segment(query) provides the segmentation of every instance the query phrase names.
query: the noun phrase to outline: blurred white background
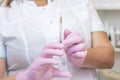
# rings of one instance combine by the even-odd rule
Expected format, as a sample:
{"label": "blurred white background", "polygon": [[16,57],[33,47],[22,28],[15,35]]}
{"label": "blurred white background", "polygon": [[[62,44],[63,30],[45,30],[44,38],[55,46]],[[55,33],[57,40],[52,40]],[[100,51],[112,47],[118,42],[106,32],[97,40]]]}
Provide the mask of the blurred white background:
{"label": "blurred white background", "polygon": [[112,69],[108,69],[98,70],[98,74],[99,80],[120,80],[120,0],[93,0],[93,1],[95,5],[94,5],[96,8],[100,17],[104,24],[106,28],[107,34],[108,32],[108,37],[110,38],[111,42],[113,45],[115,49],[115,64],[113,68]]}

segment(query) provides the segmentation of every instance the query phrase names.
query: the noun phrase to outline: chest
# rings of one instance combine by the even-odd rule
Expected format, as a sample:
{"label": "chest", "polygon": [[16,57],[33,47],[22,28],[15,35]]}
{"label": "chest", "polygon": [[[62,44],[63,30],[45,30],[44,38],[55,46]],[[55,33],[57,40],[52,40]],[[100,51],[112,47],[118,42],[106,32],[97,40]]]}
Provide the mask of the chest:
{"label": "chest", "polygon": [[[3,32],[5,37],[9,38],[12,37],[16,37],[15,39],[19,38],[23,36],[26,37],[27,41],[28,41],[29,39],[30,43],[38,42],[36,41],[34,40],[38,40],[42,42],[46,40],[51,41],[54,39],[58,39],[59,38],[60,20],[61,15],[62,17],[62,32],[64,32],[64,29],[70,29],[72,31],[78,32],[82,35],[84,36],[88,34],[89,34],[89,33],[91,29],[89,18],[89,16],[85,14],[89,14],[88,13],[87,11],[81,11],[81,13],[70,10],[68,10],[66,11],[59,12],[53,13],[48,13],[40,14],[39,16],[35,16],[34,14],[34,16],[24,17],[20,17],[17,19],[12,21],[12,19],[10,23],[10,24],[5,25],[4,30]],[[7,41],[9,41],[8,39]]]}
{"label": "chest", "polygon": [[[38,55],[45,44],[52,42],[59,42],[60,24],[60,18],[62,15],[62,37],[64,37],[63,34],[64,30],[67,29],[71,30],[72,31],[80,33],[86,41],[87,45],[87,47],[90,47],[91,45],[91,29],[89,17],[89,14],[87,10],[78,12],[80,11],[67,10],[61,11],[63,12],[46,13],[38,15],[33,15],[33,13],[31,13],[29,14],[33,16],[28,16],[23,12],[24,13],[20,14],[18,18],[15,17],[11,18],[8,17],[9,19],[8,23],[5,24],[1,32],[3,36],[5,41],[6,49],[8,64],[8,70],[11,70],[16,67],[19,67],[19,66],[24,64],[23,68],[26,68],[28,65],[28,63],[33,61]],[[24,16],[25,14],[26,16]],[[22,61],[21,59],[22,57]],[[17,64],[18,63],[20,64]],[[22,66],[20,67],[21,68]]]}
{"label": "chest", "polygon": [[[64,37],[63,34],[65,29],[69,29],[69,30],[80,33],[86,41],[88,47],[90,47],[91,39],[91,28],[89,19],[89,15],[86,16],[84,15],[88,13],[86,12],[84,12],[85,14],[72,11],[73,10],[69,10],[67,11],[62,11],[62,14],[60,12],[52,13],[47,14],[49,13],[42,14],[38,16],[37,16],[21,17],[11,22],[6,24],[3,29],[2,33],[4,37],[5,41],[5,45],[7,46],[6,52],[10,55],[9,56],[13,54],[14,56],[14,50],[18,51],[18,55],[19,53],[19,51],[23,51],[23,52],[19,54],[25,54],[27,49],[27,53],[29,53],[31,60],[35,60],[33,59],[39,54],[41,50],[44,46],[46,43],[55,42],[59,42],[60,35],[59,37],[60,31],[60,17],[62,16],[62,37]],[[21,57],[24,55],[20,55]],[[17,55],[16,56],[17,58]]]}

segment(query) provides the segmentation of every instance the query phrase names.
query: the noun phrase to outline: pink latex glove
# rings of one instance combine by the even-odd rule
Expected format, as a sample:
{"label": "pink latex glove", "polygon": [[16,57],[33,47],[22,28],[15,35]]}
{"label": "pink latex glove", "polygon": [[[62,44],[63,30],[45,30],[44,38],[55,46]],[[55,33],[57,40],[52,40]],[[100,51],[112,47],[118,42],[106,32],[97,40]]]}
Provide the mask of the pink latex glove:
{"label": "pink latex glove", "polygon": [[25,72],[24,72],[17,74],[16,79],[17,80],[49,80],[53,78],[54,77],[60,77],[67,78],[71,78],[71,74],[67,71],[64,71],[54,68],[53,65],[58,65],[59,63],[60,62],[53,59],[51,58],[54,56],[62,56],[63,54],[61,51],[62,48],[63,50],[64,46],[65,45],[58,43],[52,43],[45,45],[45,46],[40,54],[41,55],[37,57],[34,61]]}
{"label": "pink latex glove", "polygon": [[66,55],[69,61],[70,62],[75,66],[80,67],[82,63],[83,63],[85,58],[87,54],[87,48],[84,40],[81,35],[75,32],[72,32],[66,29],[64,32],[64,40],[61,42],[67,47],[65,49]]}

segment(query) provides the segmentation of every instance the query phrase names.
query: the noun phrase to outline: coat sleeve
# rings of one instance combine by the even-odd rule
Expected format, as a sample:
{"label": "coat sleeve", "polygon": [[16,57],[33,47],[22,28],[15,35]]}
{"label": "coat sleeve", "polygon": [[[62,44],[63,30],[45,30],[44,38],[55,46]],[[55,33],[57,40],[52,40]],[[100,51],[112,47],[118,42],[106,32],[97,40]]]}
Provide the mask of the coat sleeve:
{"label": "coat sleeve", "polygon": [[96,10],[92,2],[92,0],[88,0],[88,6],[87,4],[90,16],[90,18],[92,29],[91,31],[94,32],[98,31],[102,31],[106,32],[105,28]]}
{"label": "coat sleeve", "polygon": [[4,15],[5,16],[4,10],[5,11],[3,7],[0,7],[0,58],[6,58],[5,49],[4,41],[2,33],[2,29],[4,22],[4,17],[5,19]]}

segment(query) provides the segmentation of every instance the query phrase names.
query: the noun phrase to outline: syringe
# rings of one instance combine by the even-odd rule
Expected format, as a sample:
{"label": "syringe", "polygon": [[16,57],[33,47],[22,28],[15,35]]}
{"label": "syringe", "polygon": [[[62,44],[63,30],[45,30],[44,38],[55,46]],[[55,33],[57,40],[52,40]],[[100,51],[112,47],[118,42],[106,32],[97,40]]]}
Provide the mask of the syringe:
{"label": "syringe", "polygon": [[[62,43],[63,37],[63,19],[61,13],[60,15],[60,20],[59,18],[60,23],[59,32],[59,42]],[[63,54],[63,56],[60,57],[61,61],[61,68],[65,70],[66,70],[67,66],[66,61],[66,56],[67,55]],[[64,54],[64,50],[62,50],[62,51]]]}

